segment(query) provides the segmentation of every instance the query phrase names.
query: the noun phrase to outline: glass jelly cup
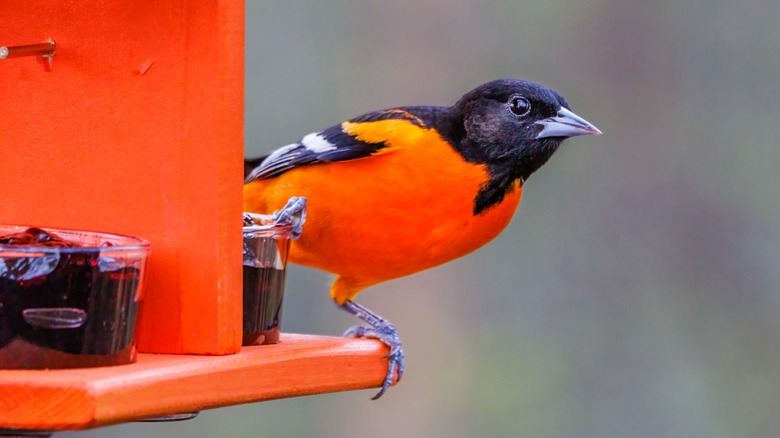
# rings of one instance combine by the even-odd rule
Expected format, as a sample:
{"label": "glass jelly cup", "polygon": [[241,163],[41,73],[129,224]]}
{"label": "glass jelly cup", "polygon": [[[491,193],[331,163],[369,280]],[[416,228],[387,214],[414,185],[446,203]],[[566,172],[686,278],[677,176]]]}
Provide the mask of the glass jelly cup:
{"label": "glass jelly cup", "polygon": [[41,233],[44,239],[54,236],[76,246],[57,247],[31,243],[0,243],[0,368],[11,369],[73,368],[126,364],[134,362],[137,354],[135,343],[136,320],[143,293],[143,281],[151,243],[144,239],[114,234],[96,232],[0,225],[0,240],[30,232]]}
{"label": "glass jelly cup", "polygon": [[283,299],[285,287],[286,269],[291,240],[297,239],[300,235],[306,218],[306,199],[302,197],[292,197],[281,211],[268,215],[244,213],[243,242],[243,345],[272,344],[279,342]]}
{"label": "glass jelly cup", "polygon": [[279,342],[282,307],[285,284],[287,257],[292,236],[292,225],[274,223],[270,219],[261,221],[261,225],[253,227],[244,227],[243,238],[244,253],[243,262],[243,345],[272,344]]}

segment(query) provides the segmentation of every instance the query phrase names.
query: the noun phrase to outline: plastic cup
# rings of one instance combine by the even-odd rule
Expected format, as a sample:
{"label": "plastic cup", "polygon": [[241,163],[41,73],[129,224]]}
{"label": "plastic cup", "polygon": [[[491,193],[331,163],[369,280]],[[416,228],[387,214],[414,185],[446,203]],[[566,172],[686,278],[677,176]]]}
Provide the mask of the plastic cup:
{"label": "plastic cup", "polygon": [[0,225],[0,369],[76,368],[125,364],[134,362],[137,354],[135,343],[136,319],[143,293],[143,282],[150,245],[148,241],[134,237],[96,232]]}
{"label": "plastic cup", "polygon": [[245,213],[245,224],[243,231],[243,345],[274,344],[279,342],[286,274],[287,258],[291,241],[299,236],[305,219],[305,210],[306,202],[304,198],[292,198],[286,207],[275,215],[265,215]]}

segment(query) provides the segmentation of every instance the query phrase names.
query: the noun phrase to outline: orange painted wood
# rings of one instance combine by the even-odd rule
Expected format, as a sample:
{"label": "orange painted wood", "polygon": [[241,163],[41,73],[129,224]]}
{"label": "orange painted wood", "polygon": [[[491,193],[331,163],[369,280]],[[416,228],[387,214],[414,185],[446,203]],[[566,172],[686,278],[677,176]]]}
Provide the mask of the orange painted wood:
{"label": "orange painted wood", "polygon": [[153,246],[140,325],[139,348],[144,352],[222,354],[239,351],[241,340],[241,241],[240,224],[243,144],[243,94],[244,4],[242,0],[180,0],[150,1],[82,0],[75,2],[43,0],[5,0],[0,3],[0,46],[41,43],[53,38],[57,47],[50,72],[41,57],[19,57],[0,61],[0,194],[0,222],[115,232],[140,236],[151,240]]}
{"label": "orange painted wood", "polygon": [[265,400],[331,392],[379,387],[385,375],[387,364],[387,348],[378,341],[373,340],[304,335],[282,334],[281,344],[245,347],[236,355],[211,356],[141,354],[137,363],[125,366],[63,370],[0,370],[0,428],[47,430],[79,429],[135,420],[149,417]]}

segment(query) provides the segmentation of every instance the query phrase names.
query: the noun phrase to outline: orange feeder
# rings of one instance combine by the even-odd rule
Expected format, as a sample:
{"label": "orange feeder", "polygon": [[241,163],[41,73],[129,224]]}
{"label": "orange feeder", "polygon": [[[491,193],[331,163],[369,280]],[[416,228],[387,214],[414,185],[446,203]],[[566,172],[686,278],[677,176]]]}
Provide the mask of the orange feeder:
{"label": "orange feeder", "polygon": [[243,167],[244,2],[237,0],[188,1],[174,0],[164,2],[92,0],[74,2],[31,0],[1,2],[0,59],[0,161],[3,165],[0,223],[103,231],[141,237],[152,242],[138,336],[139,360],[134,364],[81,370],[0,370],[0,428],[46,430],[85,428],[155,416],[273,398],[380,386],[386,370],[385,347],[376,341],[282,334],[281,344],[242,348],[242,271],[241,192]]}

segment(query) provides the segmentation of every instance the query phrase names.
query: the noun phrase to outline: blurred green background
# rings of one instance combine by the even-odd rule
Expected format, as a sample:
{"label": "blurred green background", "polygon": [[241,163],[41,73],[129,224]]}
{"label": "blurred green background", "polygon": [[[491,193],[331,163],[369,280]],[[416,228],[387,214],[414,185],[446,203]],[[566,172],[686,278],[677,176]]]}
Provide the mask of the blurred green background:
{"label": "blurred green background", "polygon": [[[374,390],[299,398],[206,411],[193,421],[161,425],[133,424],[57,436],[176,437],[423,437],[765,437],[780,436],[780,182],[777,169],[780,158],[780,3],[775,0],[688,0],[682,1],[554,0],[356,1],[302,2],[267,0],[247,3],[246,152],[252,157],[299,139],[303,135],[372,110],[401,105],[453,103],[460,95],[483,82],[502,77],[521,77],[543,83],[564,95],[577,113],[597,125],[606,135],[570,139],[549,163],[529,179],[516,218],[498,240],[471,255],[427,272],[373,287],[360,296],[361,302],[397,324],[405,344],[408,374],[379,401],[369,402]],[[337,335],[356,322],[328,301],[329,274],[295,266],[288,271],[284,331]]]}

